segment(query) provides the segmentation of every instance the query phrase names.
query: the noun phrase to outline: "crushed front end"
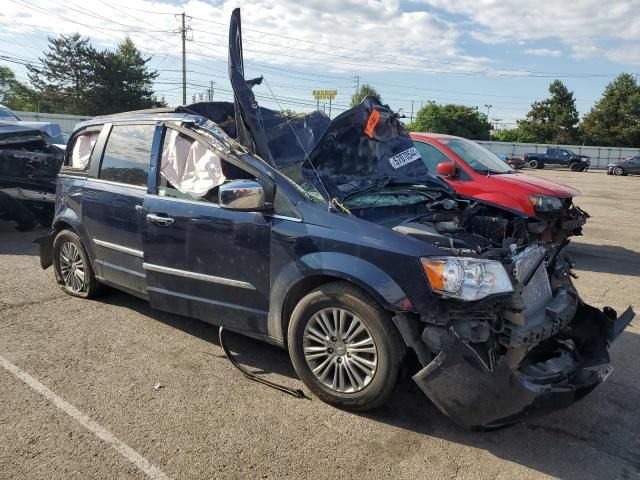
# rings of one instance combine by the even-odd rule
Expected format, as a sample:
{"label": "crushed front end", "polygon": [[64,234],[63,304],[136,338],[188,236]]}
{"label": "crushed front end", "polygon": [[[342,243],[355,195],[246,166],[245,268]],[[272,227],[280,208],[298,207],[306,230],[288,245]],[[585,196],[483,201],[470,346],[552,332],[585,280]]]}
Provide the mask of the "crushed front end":
{"label": "crushed front end", "polygon": [[[431,356],[422,355],[424,367],[412,378],[440,410],[458,423],[469,428],[493,428],[510,424],[534,415],[565,407],[582,398],[607,378],[611,371],[608,348],[635,316],[630,307],[619,318],[614,310],[607,308],[601,311],[582,302],[571,280],[570,261],[564,256],[562,247],[536,242],[523,247],[514,247],[499,259],[511,278],[514,291],[475,302],[464,302],[448,298],[440,298],[441,311],[436,314],[422,316],[420,339]],[[484,256],[493,256],[489,249]]]}
{"label": "crushed front end", "polygon": [[56,178],[62,164],[64,152],[60,149],[47,143],[46,134],[37,129],[11,124],[0,124],[0,219],[16,221],[21,229],[31,229],[39,223],[49,226],[53,217],[55,196]]}

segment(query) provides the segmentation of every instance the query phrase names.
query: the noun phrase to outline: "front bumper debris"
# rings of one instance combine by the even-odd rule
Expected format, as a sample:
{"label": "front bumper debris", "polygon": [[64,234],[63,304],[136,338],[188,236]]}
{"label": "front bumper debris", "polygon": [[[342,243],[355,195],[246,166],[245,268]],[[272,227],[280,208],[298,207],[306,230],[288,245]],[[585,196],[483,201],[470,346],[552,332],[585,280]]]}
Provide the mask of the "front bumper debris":
{"label": "front bumper debris", "polygon": [[612,370],[608,353],[610,344],[634,318],[634,311],[629,307],[619,318],[610,307],[602,311],[581,302],[566,334],[549,339],[530,351],[517,367],[511,367],[504,356],[494,365],[488,365],[476,352],[470,344],[464,342],[457,337],[438,354],[435,359],[413,377],[414,381],[442,412],[464,427],[475,429],[494,428],[511,424],[521,420],[566,407],[581,399],[606,379]]}

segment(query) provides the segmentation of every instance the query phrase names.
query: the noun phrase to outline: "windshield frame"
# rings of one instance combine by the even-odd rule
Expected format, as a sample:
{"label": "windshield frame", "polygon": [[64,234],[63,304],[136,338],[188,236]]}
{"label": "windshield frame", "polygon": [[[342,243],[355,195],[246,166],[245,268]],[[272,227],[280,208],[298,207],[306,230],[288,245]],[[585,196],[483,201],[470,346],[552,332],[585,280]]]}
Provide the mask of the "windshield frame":
{"label": "windshield frame", "polygon": [[470,140],[462,138],[453,137],[439,139],[440,143],[451,151],[470,168],[475,172],[483,174],[487,173],[496,174],[503,174],[516,172],[513,168],[494,153],[483,146]]}

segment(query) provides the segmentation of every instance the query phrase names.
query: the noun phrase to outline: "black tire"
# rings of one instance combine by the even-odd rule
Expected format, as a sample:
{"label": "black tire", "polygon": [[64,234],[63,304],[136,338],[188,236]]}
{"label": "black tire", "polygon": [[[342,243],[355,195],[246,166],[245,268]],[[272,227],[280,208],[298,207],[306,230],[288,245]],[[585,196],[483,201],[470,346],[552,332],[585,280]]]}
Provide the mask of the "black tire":
{"label": "black tire", "polygon": [[535,169],[540,168],[540,162],[536,159],[531,159],[530,161],[529,159],[527,164],[530,168]]}
{"label": "black tire", "polygon": [[[323,401],[336,407],[356,411],[363,411],[375,408],[386,402],[392,393],[397,382],[400,368],[405,352],[404,346],[389,314],[366,293],[348,282],[337,281],[323,285],[312,291],[301,300],[293,311],[288,330],[288,344],[291,360],[298,375],[311,391]],[[309,347],[309,340],[305,336],[305,330],[316,314],[325,309],[341,309],[356,317],[367,329],[364,335],[371,334],[376,352],[377,367],[368,384],[358,390],[351,392],[342,392],[325,385],[313,372],[305,356],[305,343]],[[347,370],[347,364],[353,365],[353,359],[357,354],[343,353],[345,365],[340,368]],[[337,375],[338,366],[334,363],[334,375]],[[339,356],[336,348],[334,357]],[[352,360],[347,360],[345,354]]]}
{"label": "black tire", "polygon": [[[100,285],[95,276],[91,263],[79,237],[75,232],[68,230],[61,230],[56,236],[53,243],[53,263],[56,279],[66,293],[73,296],[83,298],[93,298],[99,293]],[[73,281],[67,281],[66,270],[63,275],[63,264],[65,261],[62,255],[65,248],[73,248],[64,246],[71,243],[75,247],[78,257],[81,261],[82,269],[84,278],[81,287],[74,286]],[[75,266],[72,273],[75,274]]]}
{"label": "black tire", "polygon": [[582,167],[580,163],[576,162],[570,164],[570,170],[574,172],[578,172],[583,170],[585,168],[583,167]]}
{"label": "black tire", "polygon": [[624,169],[621,167],[614,167],[613,170],[613,175],[620,176],[624,176],[625,174]]}

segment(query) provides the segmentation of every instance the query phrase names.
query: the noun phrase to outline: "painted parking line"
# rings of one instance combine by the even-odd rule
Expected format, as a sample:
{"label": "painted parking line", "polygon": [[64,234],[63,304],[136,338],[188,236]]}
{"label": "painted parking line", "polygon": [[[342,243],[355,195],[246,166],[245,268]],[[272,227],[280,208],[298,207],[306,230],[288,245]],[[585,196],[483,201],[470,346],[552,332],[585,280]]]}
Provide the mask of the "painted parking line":
{"label": "painted parking line", "polygon": [[14,376],[23,382],[32,389],[40,394],[50,402],[95,435],[117,451],[124,457],[150,478],[154,480],[170,480],[170,477],[157,467],[152,464],[145,458],[126,444],[113,435],[110,431],[98,424],[85,414],[59,396],[35,378],[22,370],[0,354],[0,365]]}

